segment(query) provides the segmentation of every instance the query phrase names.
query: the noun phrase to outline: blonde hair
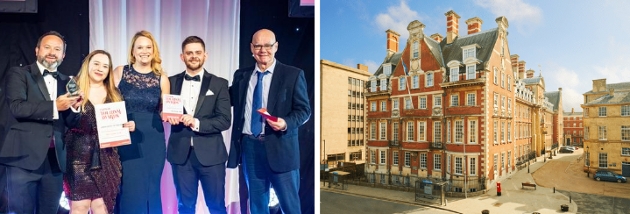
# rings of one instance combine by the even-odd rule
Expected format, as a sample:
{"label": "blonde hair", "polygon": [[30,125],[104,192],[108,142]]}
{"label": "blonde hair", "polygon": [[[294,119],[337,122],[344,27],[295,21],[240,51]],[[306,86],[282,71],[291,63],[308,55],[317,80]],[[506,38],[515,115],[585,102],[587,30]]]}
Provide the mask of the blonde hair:
{"label": "blonde hair", "polygon": [[130,48],[128,54],[129,64],[133,64],[137,61],[133,55],[133,51],[136,40],[140,37],[145,37],[151,40],[153,49],[153,58],[151,62],[151,67],[153,72],[156,76],[160,76],[163,72],[163,70],[161,64],[162,60],[161,59],[160,54],[156,40],[154,38],[150,32],[143,30],[138,32],[133,36],[133,37],[131,41]]}
{"label": "blonde hair", "polygon": [[117,89],[113,80],[113,68],[111,56],[109,53],[103,50],[95,50],[88,54],[85,58],[83,62],[80,70],[77,77],[75,78],[80,91],[83,92],[84,97],[81,106],[82,106],[81,111],[85,109],[89,96],[90,86],[91,84],[89,76],[89,62],[95,55],[99,54],[103,54],[107,56],[109,60],[109,66],[108,73],[107,77],[103,80],[107,95],[106,94],[106,99],[112,102],[116,102],[123,101],[123,98],[118,89]]}

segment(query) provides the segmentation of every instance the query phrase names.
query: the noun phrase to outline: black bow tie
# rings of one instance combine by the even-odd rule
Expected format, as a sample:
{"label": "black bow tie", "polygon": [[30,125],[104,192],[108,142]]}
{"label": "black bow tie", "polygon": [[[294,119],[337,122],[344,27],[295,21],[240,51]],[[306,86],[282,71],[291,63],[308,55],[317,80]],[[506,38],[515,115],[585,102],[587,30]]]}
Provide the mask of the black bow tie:
{"label": "black bow tie", "polygon": [[186,79],[184,80],[191,81],[195,81],[199,82],[200,80],[200,76],[198,75],[194,76],[194,77],[187,74],[186,74],[184,78]]}
{"label": "black bow tie", "polygon": [[52,75],[54,79],[55,77],[55,80],[58,76],[58,73],[56,72],[51,72],[47,70],[44,70],[43,74],[44,78],[46,75]]}

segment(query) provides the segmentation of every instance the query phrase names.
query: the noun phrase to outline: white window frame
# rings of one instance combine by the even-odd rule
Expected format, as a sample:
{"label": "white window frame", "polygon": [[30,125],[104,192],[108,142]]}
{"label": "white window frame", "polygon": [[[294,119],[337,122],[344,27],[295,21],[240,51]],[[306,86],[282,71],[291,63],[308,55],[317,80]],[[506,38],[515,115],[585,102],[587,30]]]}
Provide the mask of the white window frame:
{"label": "white window frame", "polygon": [[464,137],[464,121],[462,120],[457,120],[455,121],[454,130],[455,137],[454,139],[455,143],[463,143]]}
{"label": "white window frame", "polygon": [[376,164],[376,152],[374,150],[370,150],[370,160],[371,164]]}
{"label": "white window frame", "polygon": [[466,76],[467,80],[477,79],[476,78],[475,72],[476,68],[476,65],[474,64],[470,65],[467,65],[466,68]]}
{"label": "white window frame", "polygon": [[410,165],[410,160],[411,156],[410,152],[405,152],[405,158],[404,162],[405,160],[404,165],[405,167],[409,167]]}
{"label": "white window frame", "polygon": [[376,140],[376,124],[377,123],[373,122],[371,123],[370,124],[370,139],[372,140]]}
{"label": "white window frame", "polygon": [[382,140],[387,140],[387,134],[386,136],[387,128],[387,123],[385,122],[381,122],[380,125],[380,130],[379,128],[380,134],[379,139]]}
{"label": "white window frame", "polygon": [[621,141],[630,141],[630,126],[626,126],[622,125],[621,128]]}
{"label": "white window frame", "polygon": [[393,98],[392,101],[393,110],[398,110],[399,108],[399,102],[398,98]]}
{"label": "white window frame", "polygon": [[464,60],[471,57],[474,58],[476,58],[476,48],[474,47],[469,47],[471,48],[467,48],[463,50],[463,54],[462,59]]}
{"label": "white window frame", "polygon": [[399,161],[398,160],[398,151],[393,151],[393,165],[396,165],[397,166]]}
{"label": "white window frame", "polygon": [[387,102],[385,101],[381,101],[381,111],[383,112],[387,111]]}
{"label": "white window frame", "polygon": [[413,59],[416,59],[420,57],[419,50],[419,43],[418,41],[414,41],[412,45],[412,55]]}
{"label": "white window frame", "polygon": [[446,133],[447,131],[446,136],[446,143],[451,143],[451,122],[449,119],[447,122]]}
{"label": "white window frame", "polygon": [[621,155],[624,156],[630,156],[630,147],[622,147],[621,150]]}
{"label": "white window frame", "polygon": [[599,153],[598,156],[598,164],[599,168],[608,168],[608,164],[607,153]]}
{"label": "white window frame", "polygon": [[433,73],[429,72],[430,73],[426,73],[425,78],[426,76],[425,87],[430,87],[434,86],[434,77]]}
{"label": "white window frame", "polygon": [[498,136],[498,122],[496,121],[494,121],[493,130],[493,134],[494,144],[498,144],[499,141]]}
{"label": "white window frame", "polygon": [[476,144],[477,136],[477,120],[468,120],[468,141],[469,144]]}
{"label": "white window frame", "polygon": [[433,103],[434,107],[441,107],[442,105],[442,96],[440,95],[433,95],[434,101]]}
{"label": "white window frame", "polygon": [[466,102],[467,106],[475,106],[476,104],[476,93],[468,93],[467,96],[467,100]]}
{"label": "white window frame", "polygon": [[459,96],[456,94],[452,95],[451,96],[451,103],[450,103],[451,105],[449,106],[459,106]]}
{"label": "white window frame", "polygon": [[508,142],[512,142],[511,133],[512,129],[511,124],[511,122],[508,122],[507,125],[507,140]]}
{"label": "white window frame", "polygon": [[413,109],[412,102],[411,98],[407,97],[405,99],[404,97],[405,103],[405,109]]}
{"label": "white window frame", "polygon": [[418,98],[419,104],[419,109],[426,109],[427,107],[427,97],[425,96],[421,96]]}
{"label": "white window frame", "polygon": [[426,141],[426,121],[418,121],[418,128],[417,141]]}
{"label": "white window frame", "polygon": [[630,116],[630,105],[624,105],[622,106],[621,107],[621,116]]}
{"label": "white window frame", "polygon": [[434,138],[433,142],[437,142],[442,143],[441,137],[441,129],[442,131],[441,125],[441,121],[434,121],[434,125],[433,128],[434,132],[433,137]]}
{"label": "white window frame", "polygon": [[607,133],[606,126],[598,126],[598,139],[601,140],[607,140]]}
{"label": "white window frame", "polygon": [[447,173],[450,173],[451,171],[451,155],[449,154],[447,154],[446,163],[446,169]]}
{"label": "white window frame", "polygon": [[450,75],[449,82],[457,82],[459,79],[459,67],[455,67],[450,69]]}
{"label": "white window frame", "polygon": [[370,83],[371,84],[370,88],[370,92],[376,92],[377,90],[376,80],[371,80]]}
{"label": "white window frame", "polygon": [[437,153],[434,153],[434,158],[433,156],[434,161],[433,159],[434,166],[433,170],[441,170],[441,154]]}
{"label": "white window frame", "polygon": [[598,114],[599,117],[606,117],[607,115],[607,107],[603,106],[601,107],[599,107]]}
{"label": "white window frame", "polygon": [[425,169],[427,168],[427,153],[420,153],[420,168]]}
{"label": "white window frame", "polygon": [[415,131],[414,122],[412,121],[408,121],[407,124],[407,133],[406,140],[409,141],[414,141],[414,129]]}
{"label": "white window frame", "polygon": [[386,164],[386,151],[381,150],[380,153],[379,160],[380,160],[379,162],[381,165]]}
{"label": "white window frame", "polygon": [[496,68],[494,68],[493,76],[494,78],[494,84],[497,85],[498,85],[498,69]]}
{"label": "white window frame", "polygon": [[371,103],[371,110],[372,112],[376,112],[377,110],[377,103],[378,102],[374,101],[369,102]]}
{"label": "white window frame", "polygon": [[401,75],[398,79],[399,85],[398,90],[401,91],[406,90],[406,77],[402,76]]}
{"label": "white window frame", "polygon": [[454,174],[459,175],[463,175],[463,158],[461,157],[455,157],[455,169]]}
{"label": "white window frame", "polygon": [[399,140],[398,135],[399,137],[399,124],[398,122],[394,122],[393,124],[392,122],[392,139],[393,141],[397,141]]}
{"label": "white window frame", "polygon": [[380,91],[387,91],[388,87],[387,86],[387,79],[383,78],[385,79],[381,79],[380,82],[381,82],[380,87]]}
{"label": "white window frame", "polygon": [[469,157],[469,169],[468,171],[469,175],[474,176],[478,173],[475,172],[477,171],[476,168],[477,163],[476,162],[476,158],[474,157]]}

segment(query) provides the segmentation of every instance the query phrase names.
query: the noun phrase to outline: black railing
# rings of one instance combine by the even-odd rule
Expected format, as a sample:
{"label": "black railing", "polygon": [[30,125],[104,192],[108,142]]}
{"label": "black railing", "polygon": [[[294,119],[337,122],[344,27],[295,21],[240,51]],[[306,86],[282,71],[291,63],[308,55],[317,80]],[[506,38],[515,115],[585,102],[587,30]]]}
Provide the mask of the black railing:
{"label": "black railing", "polygon": [[431,150],[432,149],[443,149],[443,143],[441,142],[430,142],[429,146]]}
{"label": "black railing", "polygon": [[400,141],[396,140],[390,140],[389,142],[389,146],[392,147],[396,147],[400,146]]}

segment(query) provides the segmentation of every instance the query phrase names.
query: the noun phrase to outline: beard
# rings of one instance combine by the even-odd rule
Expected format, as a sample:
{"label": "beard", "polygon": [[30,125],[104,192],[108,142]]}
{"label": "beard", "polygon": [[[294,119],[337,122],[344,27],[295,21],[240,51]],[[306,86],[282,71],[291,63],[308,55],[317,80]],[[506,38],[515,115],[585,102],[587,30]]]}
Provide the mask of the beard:
{"label": "beard", "polygon": [[[205,62],[198,58],[195,59],[187,60],[185,64],[186,64],[187,69],[192,70],[196,70],[200,69],[203,65],[203,63]],[[197,61],[198,63],[197,65],[193,64],[194,61]]]}
{"label": "beard", "polygon": [[[47,60],[46,62],[46,56],[38,56],[38,59],[37,59],[43,66],[49,70],[54,70],[61,64],[63,60],[61,59],[57,59],[51,63],[50,64]],[[57,58],[56,55],[55,58]]]}

